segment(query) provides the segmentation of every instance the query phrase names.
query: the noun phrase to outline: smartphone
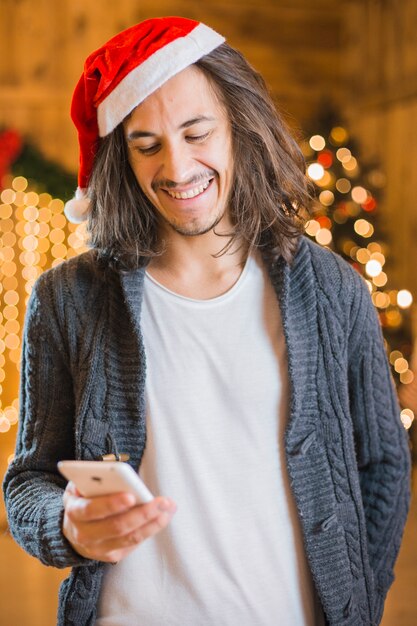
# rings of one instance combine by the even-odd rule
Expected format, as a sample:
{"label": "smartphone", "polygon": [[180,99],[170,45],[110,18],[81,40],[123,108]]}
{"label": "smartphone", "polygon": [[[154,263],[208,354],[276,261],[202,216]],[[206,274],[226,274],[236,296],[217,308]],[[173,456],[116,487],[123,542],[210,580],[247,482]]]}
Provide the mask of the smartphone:
{"label": "smartphone", "polygon": [[138,475],[131,466],[124,462],[116,461],[68,461],[59,461],[58,468],[62,475],[69,480],[73,481],[81,495],[85,497],[91,497],[122,492],[132,493],[136,498],[136,503],[139,504],[150,502],[154,497]]}

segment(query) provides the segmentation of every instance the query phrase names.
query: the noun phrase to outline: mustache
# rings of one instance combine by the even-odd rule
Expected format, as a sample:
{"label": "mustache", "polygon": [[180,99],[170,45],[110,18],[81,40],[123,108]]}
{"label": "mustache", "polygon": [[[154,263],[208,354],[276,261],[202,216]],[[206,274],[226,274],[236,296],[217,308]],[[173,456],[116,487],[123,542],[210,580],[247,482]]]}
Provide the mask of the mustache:
{"label": "mustache", "polygon": [[169,189],[171,190],[181,186],[181,187],[189,185],[197,185],[206,182],[208,178],[213,178],[216,174],[214,170],[208,169],[196,175],[187,180],[180,183],[173,181],[169,179],[160,179],[152,182],[151,187],[154,192],[161,188]]}

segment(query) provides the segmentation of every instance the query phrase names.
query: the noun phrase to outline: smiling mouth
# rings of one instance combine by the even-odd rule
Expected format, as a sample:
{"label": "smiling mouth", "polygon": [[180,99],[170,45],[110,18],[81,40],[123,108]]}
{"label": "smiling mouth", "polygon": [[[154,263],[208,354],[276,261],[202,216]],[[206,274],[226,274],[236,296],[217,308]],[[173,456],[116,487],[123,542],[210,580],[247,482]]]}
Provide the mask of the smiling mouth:
{"label": "smiling mouth", "polygon": [[204,183],[189,190],[180,192],[163,189],[171,198],[184,200],[196,197],[202,194],[209,186],[213,179],[213,177]]}

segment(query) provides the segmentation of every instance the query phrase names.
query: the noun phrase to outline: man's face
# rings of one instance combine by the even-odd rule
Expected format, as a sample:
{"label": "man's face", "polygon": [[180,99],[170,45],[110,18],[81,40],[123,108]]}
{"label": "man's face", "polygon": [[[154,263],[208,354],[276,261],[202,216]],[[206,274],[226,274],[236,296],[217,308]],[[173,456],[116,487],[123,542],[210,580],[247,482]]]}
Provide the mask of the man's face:
{"label": "man's face", "polygon": [[165,231],[167,225],[182,235],[202,235],[221,222],[224,230],[229,228],[228,200],[233,178],[233,166],[231,128],[227,113],[218,100],[205,75],[197,67],[191,66],[169,80],[137,107],[124,123],[124,131],[128,149],[130,165],[142,190],[154,206],[160,217],[161,226]]}

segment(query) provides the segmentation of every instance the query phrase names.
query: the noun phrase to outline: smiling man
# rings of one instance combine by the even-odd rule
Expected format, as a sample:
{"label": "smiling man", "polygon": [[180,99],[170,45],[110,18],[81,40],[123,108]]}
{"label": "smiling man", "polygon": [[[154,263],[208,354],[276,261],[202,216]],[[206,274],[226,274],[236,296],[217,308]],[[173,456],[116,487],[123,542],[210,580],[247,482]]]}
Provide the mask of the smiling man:
{"label": "smiling man", "polygon": [[[408,508],[409,454],[377,318],[366,284],[345,262],[302,236],[302,219],[309,202],[303,157],[274,106],[260,75],[213,30],[193,20],[171,17],[148,20],[117,35],[89,57],[73,97],[72,113],[80,141],[79,190],[65,210],[72,221],[87,219],[91,250],[44,274],[36,283],[28,306],[23,354],[20,428],[15,458],[9,468],[4,484],[11,531],[22,546],[50,566],[74,568],[61,589],[58,624],[80,626],[321,626],[325,625],[368,626],[379,624]],[[90,460],[125,453],[157,498],[138,506],[127,493],[85,498],[57,473],[57,461],[74,458]]]}

